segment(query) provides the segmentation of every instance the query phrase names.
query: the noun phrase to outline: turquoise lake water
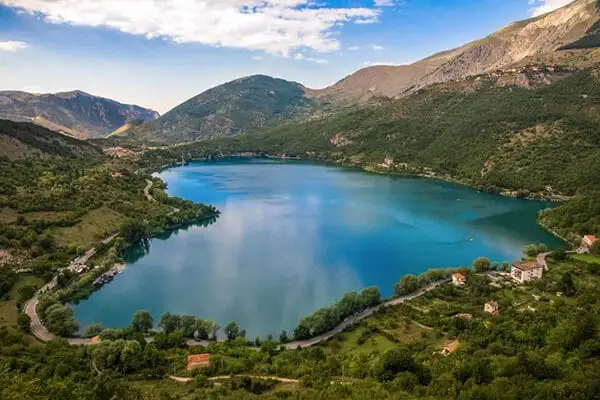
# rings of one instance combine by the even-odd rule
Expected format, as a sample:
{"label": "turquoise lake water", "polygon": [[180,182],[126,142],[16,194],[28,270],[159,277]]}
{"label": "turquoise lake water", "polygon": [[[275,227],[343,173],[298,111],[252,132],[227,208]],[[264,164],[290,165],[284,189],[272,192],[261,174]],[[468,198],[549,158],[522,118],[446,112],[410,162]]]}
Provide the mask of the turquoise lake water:
{"label": "turquoise lake water", "polygon": [[217,206],[222,214],[214,223],[192,226],[165,234],[132,248],[126,256],[129,267],[112,282],[75,306],[75,316],[83,327],[99,321],[107,327],[127,326],[135,310],[150,310],[156,319],[165,311],[216,320],[223,326],[233,320],[248,331],[248,337],[278,335],[282,329],[292,330],[300,317],[337,300],[346,292],[377,285],[385,296],[391,295],[393,284],[407,273],[416,274],[433,267],[468,265],[480,255],[499,261],[519,258],[524,245],[541,241],[551,246],[559,246],[560,242],[536,224],[536,211],[549,207],[549,203],[519,200],[483,193],[458,185],[426,179],[384,176],[335,167],[296,162],[247,160],[196,164],[167,170],[158,175],[168,183],[169,194]]}

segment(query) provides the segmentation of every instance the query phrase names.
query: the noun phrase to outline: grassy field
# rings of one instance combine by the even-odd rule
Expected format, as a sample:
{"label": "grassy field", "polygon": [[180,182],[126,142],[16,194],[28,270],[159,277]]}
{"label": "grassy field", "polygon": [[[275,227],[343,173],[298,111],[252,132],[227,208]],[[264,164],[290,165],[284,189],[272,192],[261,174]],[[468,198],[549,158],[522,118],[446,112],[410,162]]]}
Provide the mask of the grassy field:
{"label": "grassy field", "polygon": [[21,275],[17,280],[13,286],[10,292],[9,291],[10,300],[19,301],[19,292],[18,294],[19,289],[27,285],[34,286],[39,289],[45,282],[40,278],[36,276],[32,275]]}
{"label": "grassy field", "polygon": [[[155,398],[174,398],[182,400],[193,400],[201,398],[214,398],[212,397],[198,397],[202,392],[205,396],[207,392],[196,389],[193,382],[185,383],[175,382],[166,378],[165,380],[154,380],[132,381],[128,383],[131,388],[139,390],[144,394],[149,394],[160,395]],[[278,398],[289,398],[289,396],[298,390],[298,385],[294,383],[279,383],[269,392]],[[216,383],[212,390],[218,393],[222,392],[221,383]]]}
{"label": "grassy field", "polygon": [[593,255],[589,254],[574,254],[570,256],[577,260],[584,261],[590,263],[599,263],[600,265],[600,256]]}
{"label": "grassy field", "polygon": [[[375,351],[382,353],[400,343],[413,343],[421,340],[431,328],[414,321],[404,316],[398,308],[390,308],[385,313],[381,313],[367,320],[360,325],[351,330],[347,331],[322,345],[321,346],[326,353],[340,353],[369,354]],[[434,346],[441,345],[440,340],[434,339],[429,343]]]}
{"label": "grassy field", "polygon": [[6,301],[0,301],[0,327],[15,327],[17,323],[17,317],[18,313],[17,304],[19,300],[19,289],[27,285],[31,285],[39,288],[45,283],[41,278],[30,275],[23,275],[25,276],[20,276],[13,286],[9,294],[9,299]]}
{"label": "grassy field", "polygon": [[88,248],[95,244],[112,232],[116,232],[127,219],[120,214],[105,207],[92,211],[83,217],[80,223],[72,227],[55,229],[54,236],[59,244],[64,246],[69,245],[81,246],[84,248]]}

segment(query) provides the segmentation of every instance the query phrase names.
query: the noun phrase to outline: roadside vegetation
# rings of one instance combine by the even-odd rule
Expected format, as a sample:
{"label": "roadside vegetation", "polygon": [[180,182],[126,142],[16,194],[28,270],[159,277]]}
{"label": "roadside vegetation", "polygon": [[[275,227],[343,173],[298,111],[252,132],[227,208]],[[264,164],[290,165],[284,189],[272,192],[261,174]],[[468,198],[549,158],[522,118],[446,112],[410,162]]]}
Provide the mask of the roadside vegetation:
{"label": "roadside vegetation", "polygon": [[[600,347],[599,327],[600,295],[596,289],[600,283],[600,265],[559,253],[556,260],[549,258],[550,269],[540,281],[520,287],[499,275],[483,275],[468,269],[462,270],[468,282],[459,287],[446,283],[418,298],[396,306],[385,307],[330,340],[306,349],[284,349],[274,337],[250,342],[243,337],[241,328],[231,323],[225,328],[229,337],[227,342],[209,342],[208,346],[187,347],[182,340],[194,330],[203,330],[204,337],[211,336],[212,323],[192,317],[165,314],[156,322],[165,331],[150,344],[143,336],[155,323],[150,314],[142,311],[133,316],[129,334],[109,337],[107,330],[100,344],[80,347],[68,345],[63,339],[43,345],[28,344],[25,335],[15,330],[0,329],[0,396],[7,399],[115,398],[124,399],[252,399],[256,398],[335,399],[375,398],[380,399],[426,398],[433,399],[474,399],[555,398],[558,392],[563,399],[591,399],[599,397],[598,379]],[[187,354],[210,353],[209,368],[186,370]],[[500,314],[496,316],[484,312],[483,305],[490,301],[498,302]],[[286,383],[252,376],[283,377],[293,380]],[[192,379],[187,383],[169,381],[168,376]]]}

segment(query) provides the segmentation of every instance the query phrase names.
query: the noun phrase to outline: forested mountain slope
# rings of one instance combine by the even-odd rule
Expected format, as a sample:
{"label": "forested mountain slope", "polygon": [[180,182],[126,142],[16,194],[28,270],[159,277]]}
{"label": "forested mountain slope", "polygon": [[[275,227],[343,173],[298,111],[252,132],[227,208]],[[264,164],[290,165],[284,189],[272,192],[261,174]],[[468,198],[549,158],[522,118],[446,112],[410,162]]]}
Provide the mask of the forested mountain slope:
{"label": "forested mountain slope", "polygon": [[249,130],[267,127],[289,120],[312,110],[315,103],[306,96],[304,87],[300,84],[262,75],[256,75],[229,82],[206,91],[182,103],[155,121],[143,125],[133,130],[136,137],[151,140],[172,142],[191,141],[214,136],[226,136],[248,132]]}
{"label": "forested mountain slope", "polygon": [[129,122],[139,120],[148,121],[158,117],[158,113],[148,109],[133,105],[122,104],[112,100],[95,96],[79,91],[50,94],[33,94],[24,92],[8,91],[0,91],[0,118],[16,121],[33,122],[37,124],[64,134],[81,138],[94,137],[103,137]]}
{"label": "forested mountain slope", "polygon": [[24,158],[32,155],[53,156],[58,156],[70,158],[78,158],[97,159],[102,155],[102,151],[98,148],[89,143],[66,136],[31,123],[21,122],[16,122],[0,119],[0,157],[5,157],[11,160]]}

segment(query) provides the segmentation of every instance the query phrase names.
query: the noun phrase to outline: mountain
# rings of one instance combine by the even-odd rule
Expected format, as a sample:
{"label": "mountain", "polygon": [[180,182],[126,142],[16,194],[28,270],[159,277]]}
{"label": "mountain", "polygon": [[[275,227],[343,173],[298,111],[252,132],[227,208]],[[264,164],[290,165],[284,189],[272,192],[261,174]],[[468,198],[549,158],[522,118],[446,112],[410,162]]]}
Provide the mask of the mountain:
{"label": "mountain", "polygon": [[505,68],[529,58],[553,53],[558,50],[592,48],[600,46],[600,0],[577,0],[569,5],[544,15],[511,24],[483,39],[472,42],[456,49],[440,53],[410,65],[396,66],[375,66],[362,69],[337,83],[317,93],[315,98],[342,103],[363,102],[374,96],[399,96],[433,83],[444,82]]}
{"label": "mountain", "polygon": [[109,99],[95,96],[79,91],[50,94],[35,94],[13,91],[0,91],[0,118],[16,121],[23,121],[32,122],[67,135],[83,138],[92,137],[102,137],[133,120],[152,120],[158,118],[158,113],[148,109],[133,105],[125,105]]}
{"label": "mountain", "polygon": [[[466,77],[489,73],[504,73],[530,64],[570,66],[579,69],[587,68],[600,61],[600,53],[594,50],[600,46],[600,0],[577,0],[571,4],[547,14],[511,24],[483,39],[471,42],[461,47],[439,53],[412,64],[399,66],[375,66],[362,69],[325,89],[308,89],[300,84],[262,75],[251,76],[227,83],[206,91],[176,107],[155,121],[138,125],[126,125],[114,133],[120,135],[128,134],[142,139],[161,142],[186,142],[211,137],[250,133],[303,117],[308,120],[321,118],[348,106],[361,105],[377,97],[402,97],[433,84],[458,81]],[[512,82],[503,82],[532,88],[553,82],[554,77],[536,76],[537,81],[530,81],[526,75],[517,75]]]}
{"label": "mountain", "polygon": [[50,130],[32,123],[24,122],[17,122],[0,119],[0,157],[5,157],[11,160],[20,159],[31,155],[48,156],[57,156],[69,158],[82,158],[91,159],[100,158],[103,154],[100,149],[86,141],[79,140]]}
{"label": "mountain", "polygon": [[261,75],[256,75],[232,81],[206,91],[184,102],[159,118],[134,130],[137,137],[171,142],[196,140],[205,137],[233,135],[271,126],[277,123],[298,117],[314,109],[315,102],[308,97],[306,88],[297,83]]}

